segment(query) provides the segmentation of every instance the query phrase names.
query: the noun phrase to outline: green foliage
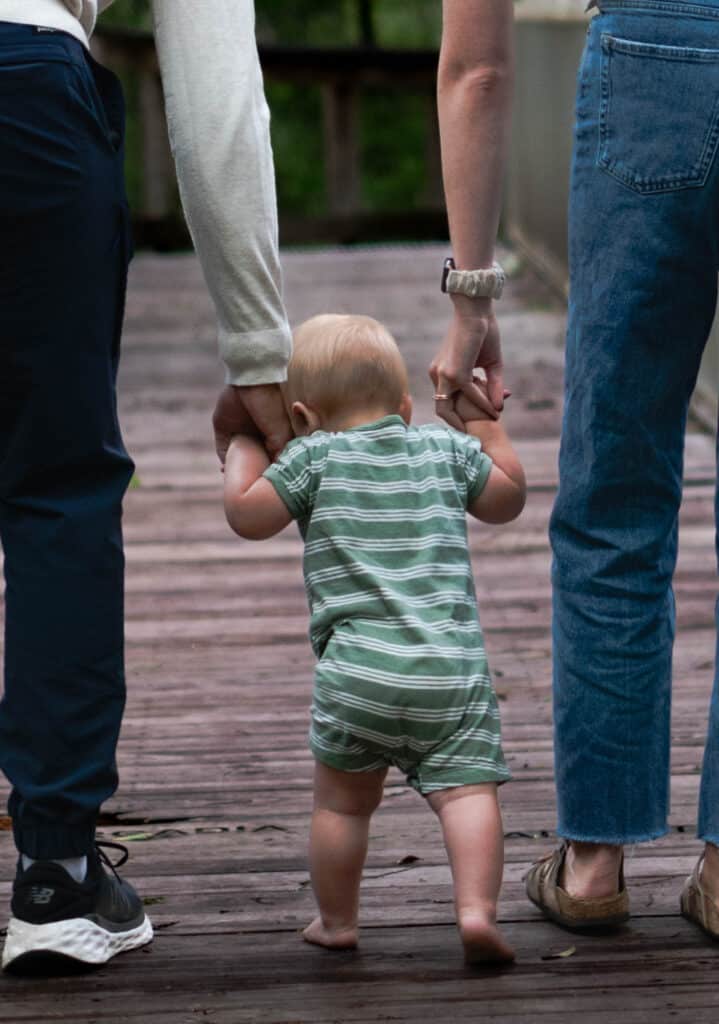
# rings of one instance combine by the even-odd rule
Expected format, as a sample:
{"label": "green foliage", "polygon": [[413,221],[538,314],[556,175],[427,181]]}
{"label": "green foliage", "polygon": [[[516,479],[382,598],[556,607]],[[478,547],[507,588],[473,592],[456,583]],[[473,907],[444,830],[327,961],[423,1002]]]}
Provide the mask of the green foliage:
{"label": "green foliage", "polygon": [[438,47],[441,33],[441,0],[375,0],[374,6],[376,27],[379,45],[389,48],[413,48]]}
{"label": "green foliage", "polygon": [[260,41],[307,46],[334,46],[357,45],[362,42],[362,7],[366,8],[373,26],[376,44],[385,47],[413,47],[434,46],[438,44],[441,26],[441,5],[439,0],[291,0],[256,0],[257,30]]}
{"label": "green foliage", "polygon": [[[376,211],[413,209],[421,204],[424,185],[424,162],[426,143],[426,96],[370,90],[362,96],[360,118],[360,148],[362,156],[362,198],[367,209]],[[279,206],[282,211],[310,215],[323,212],[325,196],[322,169],[322,114],[318,90],[307,91],[295,86],[267,83],[267,92],[272,114],[272,130],[278,185]],[[301,46],[355,46],[363,43],[363,22],[360,0],[256,0],[258,38],[261,42]],[[387,48],[438,47],[441,31],[441,3],[437,0],[367,0],[375,44]]]}
{"label": "green foliage", "polygon": [[[441,25],[441,3],[437,0],[290,0],[256,0],[257,34],[261,41],[301,46],[330,46],[359,45],[363,40],[363,21],[368,18],[373,25],[376,44],[385,47],[413,47],[436,46],[439,40]],[[149,0],[116,0],[102,15],[102,24],[149,29],[151,21]],[[367,13],[362,17],[363,7]]]}
{"label": "green foliage", "polygon": [[290,3],[285,0],[255,0],[257,32],[259,42],[288,44],[300,46],[351,45],[356,42],[356,0],[294,0]]}
{"label": "green foliage", "polygon": [[151,28],[151,17],[149,0],[117,0],[112,5],[102,16],[102,25],[115,25],[124,27]]}
{"label": "green foliage", "polygon": [[410,210],[420,206],[424,187],[424,165],[426,129],[426,99],[418,94],[389,93],[385,90],[367,90],[362,97],[360,125],[360,140],[362,159],[362,197],[367,208],[375,211]]}
{"label": "green foliage", "polygon": [[294,214],[317,215],[323,212],[325,203],[321,119],[321,100],[319,88],[302,89],[287,83],[266,82],[266,95],[272,112],[271,129],[277,183],[278,205],[282,212]]}
{"label": "green foliage", "polygon": [[[437,0],[291,0],[255,0],[259,43],[294,46],[337,47],[374,44],[386,48],[421,48],[438,46],[441,29],[441,3]],[[411,210],[422,203],[428,97],[417,94],[397,93],[376,89],[366,91],[361,97],[359,141],[362,158],[362,199],[367,210]],[[321,89],[268,81],[265,86],[272,115],[272,133],[280,211],[288,214],[321,215],[326,209],[323,154]],[[133,205],[140,200],[141,178],[137,83],[133,75],[122,75],[128,102],[127,168],[128,190]],[[151,27],[150,0],[116,0],[102,16],[102,24],[146,29]]]}

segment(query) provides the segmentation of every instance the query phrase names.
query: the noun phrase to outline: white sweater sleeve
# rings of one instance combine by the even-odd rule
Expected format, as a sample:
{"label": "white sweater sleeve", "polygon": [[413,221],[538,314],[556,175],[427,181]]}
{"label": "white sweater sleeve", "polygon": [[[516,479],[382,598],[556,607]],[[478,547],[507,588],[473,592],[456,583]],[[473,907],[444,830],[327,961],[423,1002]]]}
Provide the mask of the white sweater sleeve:
{"label": "white sweater sleeve", "polygon": [[269,119],[255,39],[253,0],[153,0],[155,31],[164,89],[170,137],[186,219],[219,317],[219,351],[226,365],[228,383],[244,385],[284,381],[292,341],[281,292],[274,171],[269,129]]}

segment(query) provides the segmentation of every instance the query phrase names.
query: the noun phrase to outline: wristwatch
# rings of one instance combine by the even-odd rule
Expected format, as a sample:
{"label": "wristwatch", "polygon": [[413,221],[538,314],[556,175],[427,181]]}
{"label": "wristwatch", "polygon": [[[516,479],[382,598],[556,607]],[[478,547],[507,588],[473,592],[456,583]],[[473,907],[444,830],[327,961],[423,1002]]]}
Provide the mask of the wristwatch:
{"label": "wristwatch", "polygon": [[499,264],[494,262],[491,268],[472,270],[457,270],[453,258],[449,257],[444,261],[441,283],[442,292],[454,294],[460,294],[473,298],[485,297],[499,300],[502,294],[506,278],[505,272]]}

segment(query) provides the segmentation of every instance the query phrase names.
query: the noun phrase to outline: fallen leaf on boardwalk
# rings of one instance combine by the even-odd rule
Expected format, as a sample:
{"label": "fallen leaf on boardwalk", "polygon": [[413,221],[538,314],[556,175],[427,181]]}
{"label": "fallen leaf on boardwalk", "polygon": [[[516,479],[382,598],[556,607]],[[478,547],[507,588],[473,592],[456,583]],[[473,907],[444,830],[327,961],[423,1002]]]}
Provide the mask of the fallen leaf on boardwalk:
{"label": "fallen leaf on boardwalk", "polygon": [[156,897],[145,897],[142,901],[144,906],[150,906],[155,905],[161,903],[165,901],[165,897],[161,896]]}
{"label": "fallen leaf on boardwalk", "polygon": [[145,832],[140,833],[122,834],[114,833],[125,842],[145,841],[153,839],[154,837],[153,833]]}
{"label": "fallen leaf on boardwalk", "polygon": [[409,854],[395,862],[399,865],[405,865],[414,863],[422,859],[418,856]]}
{"label": "fallen leaf on boardwalk", "polygon": [[10,817],[4,816],[0,816],[0,831],[9,831],[12,829],[12,825]]}
{"label": "fallen leaf on boardwalk", "polygon": [[556,959],[564,959],[573,956],[576,952],[576,947],[573,946],[560,952],[552,953],[544,955],[540,958],[544,961]]}
{"label": "fallen leaf on boardwalk", "polygon": [[130,826],[153,825],[176,825],[180,823],[190,822],[198,819],[190,817],[174,815],[170,817],[163,816],[145,815],[133,815],[121,810],[120,811],[107,813],[103,812],[100,819],[100,824],[123,826],[126,828]]}

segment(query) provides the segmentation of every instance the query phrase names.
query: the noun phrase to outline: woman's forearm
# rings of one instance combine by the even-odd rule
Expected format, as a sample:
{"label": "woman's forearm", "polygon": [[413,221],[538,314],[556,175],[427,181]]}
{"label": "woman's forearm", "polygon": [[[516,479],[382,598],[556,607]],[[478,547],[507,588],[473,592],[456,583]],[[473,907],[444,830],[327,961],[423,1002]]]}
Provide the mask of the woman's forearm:
{"label": "woman's forearm", "polygon": [[444,185],[454,259],[459,269],[474,269],[492,265],[502,202],[504,176],[509,146],[514,67],[513,32],[513,5],[511,0],[443,0],[443,35],[438,76],[438,100]]}

